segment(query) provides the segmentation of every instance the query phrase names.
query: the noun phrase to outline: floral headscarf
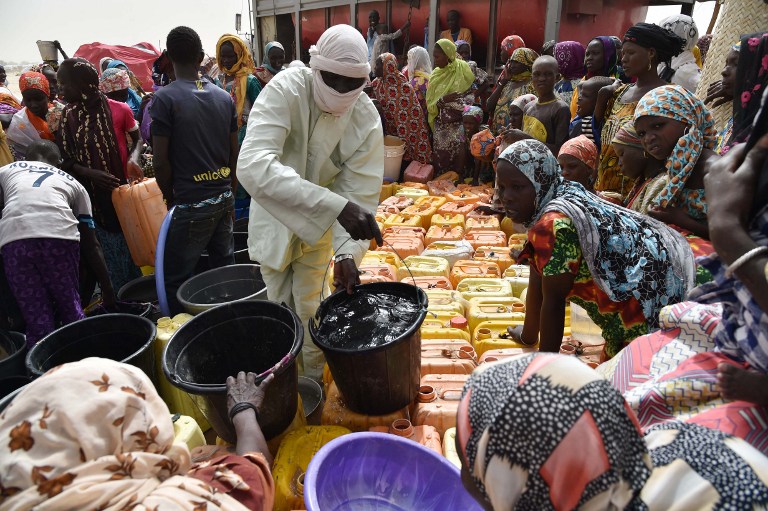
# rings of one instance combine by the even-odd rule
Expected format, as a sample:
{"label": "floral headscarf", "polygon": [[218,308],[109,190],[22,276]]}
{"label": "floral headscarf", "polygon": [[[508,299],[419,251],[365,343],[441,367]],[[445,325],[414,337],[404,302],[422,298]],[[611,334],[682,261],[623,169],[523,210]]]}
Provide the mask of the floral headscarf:
{"label": "floral headscarf", "polygon": [[466,93],[475,81],[474,74],[466,62],[456,58],[456,45],[448,39],[440,39],[436,43],[447,56],[449,63],[443,68],[435,68],[430,77],[426,97],[428,112],[428,120],[430,128],[434,128],[434,121],[438,114],[437,102],[444,96],[451,93]]}
{"label": "floral headscarf", "polygon": [[25,72],[20,76],[19,83],[20,92],[30,89],[35,89],[44,93],[47,99],[50,95],[50,89],[48,80],[41,72]]}
{"label": "floral headscarf", "polygon": [[635,110],[634,121],[644,116],[652,116],[669,118],[687,124],[689,127],[677,143],[666,163],[666,170],[669,177],[669,182],[662,192],[654,199],[654,204],[663,208],[676,203],[676,199],[690,176],[703,150],[714,148],[717,136],[712,116],[701,100],[693,93],[678,85],[666,85],[649,91],[640,100]]}
{"label": "floral headscarf", "polygon": [[636,132],[632,121],[629,121],[622,125],[619,129],[611,142],[614,145],[618,144],[642,150],[644,149],[641,141]]}
{"label": "floral headscarf", "polygon": [[522,111],[524,111],[526,105],[537,100],[537,97],[533,94],[525,94],[518,97],[512,101],[511,106],[517,107]]}
{"label": "floral headscarf", "polygon": [[534,50],[527,48],[519,48],[514,50],[510,58],[512,60],[524,64],[527,69],[520,73],[510,77],[510,81],[523,81],[531,79],[532,65],[538,57],[538,55]]}
{"label": "floral headscarf", "polygon": [[555,44],[554,56],[558,63],[560,74],[567,80],[576,80],[582,78],[584,73],[585,47],[580,43],[576,41],[565,41]]}
{"label": "floral headscarf", "polygon": [[173,427],[168,409],[147,376],[135,367],[105,359],[89,358],[82,361],[63,365],[53,369],[27,386],[0,416],[0,438],[7,439],[0,444],[0,476],[3,491],[0,497],[0,508],[13,510],[118,509],[180,509],[239,510],[246,509],[231,497],[215,491],[203,481],[185,475],[190,468],[190,454],[185,444],[175,444]]}
{"label": "floral headscarf", "polygon": [[577,231],[583,255],[595,283],[612,301],[621,302],[634,298],[640,302],[649,329],[658,329],[658,313],[662,307],[683,300],[694,284],[695,266],[690,246],[680,234],[665,224],[646,216],[612,204],[587,191],[581,184],[563,180],[557,160],[544,143],[526,138],[511,145],[498,157],[509,162],[530,180],[536,192],[534,217],[524,226],[529,229],[548,211],[557,211],[569,217]]}
{"label": "floral headscarf", "polygon": [[609,382],[576,358],[543,353],[524,355],[499,362],[482,365],[474,371],[465,385],[457,416],[457,441],[460,456],[472,479],[494,509],[623,509],[637,498],[651,474],[651,460],[637,421],[621,395]]}
{"label": "floral headscarf", "polygon": [[501,43],[501,50],[509,56],[511,56],[514,51],[519,48],[524,48],[525,44],[524,40],[518,35],[512,35],[505,37]]}
{"label": "floral headscarf", "polygon": [[230,69],[221,68],[221,71],[229,75],[234,75],[236,82],[231,90],[235,100],[238,122],[238,127],[242,126],[243,120],[243,110],[245,106],[247,85],[247,77],[252,74],[256,66],[255,65],[249,49],[240,37],[232,34],[224,34],[218,41],[216,47],[216,56],[217,62],[221,62],[221,46],[225,43],[229,42],[233,47],[237,59],[234,65]]}
{"label": "floral headscarf", "polygon": [[482,123],[483,117],[483,112],[481,108],[477,106],[472,106],[468,105],[464,107],[463,116],[469,116],[474,118],[478,123]]}
{"label": "floral headscarf", "polygon": [[606,380],[575,357],[538,352],[479,366],[467,380],[458,408],[456,439],[460,458],[478,489],[495,510],[528,509],[669,509],[674,503],[682,509],[761,508],[768,504],[765,465],[755,461],[764,457],[743,440],[697,424],[669,422],[651,427],[643,433],[635,415],[619,392]]}
{"label": "floral headscarf", "polygon": [[598,161],[598,152],[595,143],[584,135],[567,140],[561,147],[559,155],[570,155],[587,165],[591,169],[596,170]]}
{"label": "floral headscarf", "polygon": [[101,76],[99,82],[99,88],[103,93],[107,93],[124,90],[130,88],[130,78],[128,74],[125,70],[115,68],[111,68],[104,71]]}

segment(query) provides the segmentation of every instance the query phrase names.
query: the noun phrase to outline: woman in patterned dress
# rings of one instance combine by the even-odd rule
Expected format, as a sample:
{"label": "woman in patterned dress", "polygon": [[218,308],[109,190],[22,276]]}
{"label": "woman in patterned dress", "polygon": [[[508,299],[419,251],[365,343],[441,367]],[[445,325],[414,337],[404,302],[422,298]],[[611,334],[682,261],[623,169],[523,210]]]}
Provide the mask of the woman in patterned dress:
{"label": "woman in patterned dress", "polygon": [[519,48],[514,50],[497,82],[496,87],[487,102],[487,110],[492,113],[490,125],[491,131],[497,135],[510,126],[510,109],[512,102],[520,96],[527,94],[536,94],[531,82],[532,66],[538,55],[534,50],[527,48]]}
{"label": "woman in patterned dress", "polygon": [[635,415],[617,390],[592,369],[574,357],[550,354],[528,354],[504,361],[482,365],[469,377],[458,408],[456,446],[462,465],[462,481],[469,492],[484,508],[496,511],[519,510],[570,510],[753,509],[764,508],[768,503],[766,458],[743,440],[701,425],[671,421],[641,432]]}
{"label": "woman in patterned dress", "polygon": [[[184,443],[175,443],[171,414],[145,373],[133,366],[101,358],[88,358],[81,361],[58,366],[27,386],[0,415],[0,510],[52,510],[95,509],[113,511],[129,509],[235,511],[271,511],[274,500],[274,484],[269,468],[271,457],[254,412],[263,402],[265,388],[273,377],[256,387],[253,372],[228,378],[228,405],[237,436],[235,453],[213,446],[197,447],[192,454]],[[192,464],[205,456],[210,459]]]}
{"label": "woman in patterned dress", "polygon": [[521,258],[530,262],[532,268],[527,296],[525,326],[514,329],[513,337],[528,345],[535,345],[538,338],[540,351],[557,352],[562,341],[566,301],[570,299],[585,308],[592,319],[601,328],[606,342],[605,355],[610,358],[634,338],[658,328],[658,313],[662,306],[680,301],[694,285],[695,267],[692,251],[681,235],[663,223],[604,201],[577,183],[564,180],[556,159],[542,142],[528,139],[513,144],[500,155],[497,166],[497,193],[508,216],[514,222],[523,224],[528,230],[528,241]]}
{"label": "woman in patterned dress", "polygon": [[405,143],[404,161],[417,161],[423,164],[429,163],[431,159],[431,147],[427,122],[423,115],[417,96],[410,83],[398,69],[397,58],[392,53],[383,53],[376,59],[374,73],[377,78],[372,83],[373,92],[383,111],[385,119],[385,134],[401,138]]}
{"label": "woman in patterned dress", "polygon": [[474,94],[471,88],[475,80],[475,76],[466,62],[457,57],[455,43],[446,39],[437,40],[434,50],[435,69],[431,75],[427,92],[428,121],[433,131],[433,165],[437,174],[451,171],[462,172],[465,166],[466,157],[464,128],[462,123],[464,107],[474,103]]}

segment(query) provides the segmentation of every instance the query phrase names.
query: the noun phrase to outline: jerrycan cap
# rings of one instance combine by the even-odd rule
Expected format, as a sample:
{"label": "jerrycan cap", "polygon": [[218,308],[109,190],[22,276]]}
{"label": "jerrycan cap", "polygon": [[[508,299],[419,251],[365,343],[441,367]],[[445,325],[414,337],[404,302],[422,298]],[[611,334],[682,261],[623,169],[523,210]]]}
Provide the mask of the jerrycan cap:
{"label": "jerrycan cap", "polygon": [[450,324],[451,328],[461,329],[465,329],[467,327],[468,323],[467,319],[465,317],[461,316],[456,316],[452,318],[451,317]]}

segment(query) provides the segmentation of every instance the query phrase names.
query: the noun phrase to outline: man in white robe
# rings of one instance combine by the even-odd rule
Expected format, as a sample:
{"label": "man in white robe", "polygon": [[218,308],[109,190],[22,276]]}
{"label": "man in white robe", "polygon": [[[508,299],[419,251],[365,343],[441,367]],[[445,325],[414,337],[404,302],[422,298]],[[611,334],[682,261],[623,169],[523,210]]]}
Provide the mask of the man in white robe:
{"label": "man in white robe", "polygon": [[[383,176],[383,133],[377,110],[362,91],[370,71],[366,41],[358,31],[347,25],[337,25],[327,30],[310,50],[310,68],[290,68],[276,75],[260,94],[252,110],[238,160],[238,180],[251,196],[248,246],[251,259],[260,262],[270,301],[287,303],[297,313],[305,327],[319,305],[328,263],[334,257],[334,285],[350,292],[359,279],[357,266],[373,237],[381,244],[381,236],[374,217]],[[306,333],[299,366],[304,375],[320,381],[325,358]]]}

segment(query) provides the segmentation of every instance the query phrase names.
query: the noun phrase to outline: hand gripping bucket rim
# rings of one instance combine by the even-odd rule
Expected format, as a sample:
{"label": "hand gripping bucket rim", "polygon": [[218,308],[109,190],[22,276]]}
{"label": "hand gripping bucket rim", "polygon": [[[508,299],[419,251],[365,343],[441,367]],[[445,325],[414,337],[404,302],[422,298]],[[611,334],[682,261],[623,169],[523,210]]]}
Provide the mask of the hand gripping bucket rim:
{"label": "hand gripping bucket rim", "polygon": [[362,349],[349,349],[334,347],[327,344],[318,338],[318,332],[320,319],[326,310],[338,296],[347,296],[343,291],[332,294],[323,300],[317,310],[315,316],[309,319],[308,324],[310,336],[314,344],[324,350],[337,353],[349,354],[358,353],[371,353],[383,350],[400,341],[413,335],[420,327],[427,314],[428,298],[425,292],[420,288],[407,283],[397,282],[376,282],[354,286],[355,292],[366,291],[370,291],[374,292],[378,289],[398,288],[405,289],[405,285],[416,289],[416,302],[419,306],[418,316],[414,322],[408,329],[395,339],[387,343],[370,348]]}
{"label": "hand gripping bucket rim", "polygon": [[[174,336],[190,326],[196,318],[204,318],[199,321],[202,321],[208,317],[218,313],[219,308],[236,304],[259,303],[266,303],[283,307],[291,313],[295,338],[299,340],[294,343],[290,350],[283,358],[270,368],[257,375],[255,382],[259,385],[269,374],[281,375],[297,357],[303,345],[304,328],[300,319],[285,303],[278,304],[267,300],[241,300],[233,302],[229,302],[205,311],[195,316],[189,321],[182,325]],[[168,365],[168,360],[166,353],[173,339],[165,345],[162,360],[163,372],[171,383],[190,393],[218,393],[222,394],[227,392],[226,382],[219,384],[203,384],[186,381],[174,373]]]}

